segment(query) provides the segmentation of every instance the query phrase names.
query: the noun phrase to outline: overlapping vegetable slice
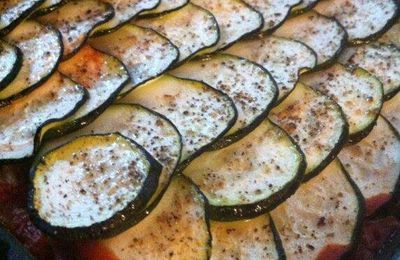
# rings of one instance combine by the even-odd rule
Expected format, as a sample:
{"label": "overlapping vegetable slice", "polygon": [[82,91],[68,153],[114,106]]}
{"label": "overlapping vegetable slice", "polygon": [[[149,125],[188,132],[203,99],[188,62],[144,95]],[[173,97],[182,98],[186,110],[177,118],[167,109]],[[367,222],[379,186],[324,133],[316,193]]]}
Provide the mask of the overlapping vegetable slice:
{"label": "overlapping vegetable slice", "polygon": [[366,136],[374,126],[379,114],[383,101],[383,92],[382,85],[379,80],[364,70],[359,68],[350,69],[340,64],[336,64],[331,67],[324,70],[302,76],[300,81],[314,89],[319,91],[333,99],[342,109],[349,125],[349,138],[354,141]]}
{"label": "overlapping vegetable slice", "polygon": [[391,99],[385,102],[382,108],[381,113],[384,117],[390,121],[393,126],[400,134],[400,93],[398,93]]}
{"label": "overlapping vegetable slice", "polygon": [[20,50],[16,47],[9,44],[1,40],[0,41],[0,89],[4,88],[15,78],[19,71],[21,67],[22,63],[22,54]]}
{"label": "overlapping vegetable slice", "polygon": [[118,102],[123,103],[139,104],[151,109],[165,116],[175,125],[182,136],[183,148],[181,161],[186,161],[200,152],[210,145],[227,132],[236,120],[237,116],[236,110],[232,101],[228,96],[202,83],[189,80],[180,79],[167,75],[165,75],[141,86],[135,89]]}
{"label": "overlapping vegetable slice", "polygon": [[96,0],[87,0],[83,1],[73,0],[50,13],[37,18],[42,24],[49,24],[55,27],[61,32],[64,46],[64,54],[63,52],[64,59],[68,58],[75,54],[84,43],[93,29],[100,24],[104,23],[113,17],[114,12],[110,5],[105,4]]}
{"label": "overlapping vegetable slice", "polygon": [[75,111],[87,98],[86,92],[78,85],[60,74],[56,73],[44,84],[29,94],[12,102],[7,106],[0,108],[0,121],[1,129],[0,134],[1,138],[0,151],[0,161],[16,161],[31,157],[37,147],[39,141],[38,134],[40,129],[51,122],[61,120]]}
{"label": "overlapping vegetable slice", "polygon": [[121,94],[125,93],[137,86],[165,72],[174,62],[178,60],[179,52],[177,48],[167,39],[152,30],[142,28],[131,24],[124,26],[112,33],[91,39],[90,44],[97,49],[113,55],[122,61],[125,65],[130,75],[130,83],[123,90]]}
{"label": "overlapping vegetable slice", "polygon": [[398,0],[354,0],[350,1],[346,0],[331,0],[329,1],[322,1],[318,3],[314,9],[318,12],[329,17],[334,17],[341,23],[348,33],[348,40],[354,43],[369,40],[383,33],[395,20],[398,14]]}
{"label": "overlapping vegetable slice", "polygon": [[360,189],[366,201],[366,211],[367,215],[371,215],[376,210],[391,198],[399,181],[400,171],[400,138],[398,134],[394,129],[384,118],[380,117],[376,125],[369,135],[358,143],[350,146],[346,146],[340,153],[338,157],[341,161],[347,171]]}
{"label": "overlapping vegetable slice", "polygon": [[[171,74],[179,77],[201,81],[225,93],[233,100],[238,111],[238,118],[236,122],[223,139],[231,141],[246,134],[264,120],[275,101],[277,94],[277,90],[274,81],[267,71],[261,67],[245,59],[234,56],[223,54],[218,54],[205,58],[192,60],[172,71]],[[222,139],[219,143],[224,141]]]}
{"label": "overlapping vegetable slice", "polygon": [[189,3],[189,0],[160,0],[160,1],[159,5],[155,8],[151,10],[140,13],[143,15],[158,15],[176,10],[183,7],[184,6]]}
{"label": "overlapping vegetable slice", "polygon": [[39,16],[47,13],[52,11],[57,8],[63,4],[64,4],[64,0],[45,0],[35,12],[33,15],[34,16]]}
{"label": "overlapping vegetable slice", "polygon": [[338,259],[351,249],[353,242],[357,237],[360,223],[363,216],[363,200],[357,187],[352,183],[347,175],[342,168],[339,162],[335,159],[320,175],[301,185],[294,195],[277,208],[271,212],[271,215],[281,239],[282,243],[287,259]]}
{"label": "overlapping vegetable slice", "polygon": [[178,47],[180,53],[179,60],[181,62],[192,56],[196,53],[217,43],[219,39],[219,28],[217,22],[212,14],[206,10],[192,4],[187,4],[185,7],[156,18],[142,18],[133,22],[140,26],[153,29],[169,39],[174,45]]}
{"label": "overlapping vegetable slice", "polygon": [[347,34],[343,27],[335,20],[321,15],[313,11],[310,11],[301,15],[288,20],[280,27],[275,31],[274,35],[301,41],[313,49],[317,55],[318,66],[326,66],[338,56],[344,47],[347,40]]}
{"label": "overlapping vegetable slice", "polygon": [[282,202],[292,194],[301,181],[305,167],[303,155],[300,150],[286,133],[266,119],[264,122],[249,134],[238,141],[222,149],[204,153],[192,161],[182,173],[187,176],[199,187],[208,200],[208,211],[211,219],[222,220],[232,220],[255,217],[267,212]]}
{"label": "overlapping vegetable slice", "polygon": [[305,179],[311,178],[322,170],[337,154],[343,146],[346,140],[348,133],[348,126],[340,107],[328,97],[316,91],[309,87],[299,83],[291,94],[278,106],[271,111],[270,119],[281,127],[292,137],[302,150],[305,155],[307,163],[307,167]]}
{"label": "overlapping vegetable slice", "polygon": [[270,72],[277,84],[279,92],[278,100],[281,101],[293,90],[298,80],[299,74],[307,70],[315,67],[317,58],[314,52],[308,47],[300,42],[272,36],[262,37],[240,41],[224,52],[246,58],[261,65]]}

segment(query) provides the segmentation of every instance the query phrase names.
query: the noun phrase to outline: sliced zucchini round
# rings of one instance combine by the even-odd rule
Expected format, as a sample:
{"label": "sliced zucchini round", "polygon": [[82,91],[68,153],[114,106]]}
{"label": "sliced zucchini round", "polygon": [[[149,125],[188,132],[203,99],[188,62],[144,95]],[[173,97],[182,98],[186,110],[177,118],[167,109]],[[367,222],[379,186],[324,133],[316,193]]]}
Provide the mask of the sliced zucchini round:
{"label": "sliced zucchini round", "polygon": [[400,49],[392,45],[381,44],[377,43],[371,43],[371,44],[354,47],[346,48],[339,59],[339,61],[345,64],[361,67],[375,76],[383,83],[384,95],[386,99],[390,98],[400,90],[400,70],[398,69],[400,66]]}
{"label": "sliced zucchini round", "polygon": [[338,157],[351,177],[360,189],[366,201],[366,212],[369,216],[385,203],[390,200],[396,188],[400,174],[400,138],[398,134],[390,124],[382,117],[377,120],[377,124],[368,136],[355,145],[347,146],[340,152]]}
{"label": "sliced zucchini round", "polygon": [[45,14],[51,12],[62,5],[66,3],[65,2],[64,0],[45,0],[35,12],[32,16],[37,17]]}
{"label": "sliced zucchini round", "polygon": [[155,111],[165,116],[175,125],[182,136],[183,147],[181,161],[186,162],[204,150],[227,132],[235,122],[237,118],[237,113],[233,102],[228,96],[217,90],[202,83],[195,81],[179,79],[169,75],[165,75],[135,89],[118,102],[122,103],[139,104]]}
{"label": "sliced zucchini round", "polygon": [[211,219],[226,221],[255,217],[267,212],[281,203],[295,191],[302,179],[305,168],[304,156],[298,147],[285,132],[273,124],[269,120],[265,120],[253,131],[238,141],[222,149],[204,153],[195,159],[184,169],[183,174],[189,177],[200,189],[207,199],[208,203],[208,210]]}
{"label": "sliced zucchini round", "polygon": [[76,82],[85,87],[89,94],[89,97],[82,107],[71,116],[62,121],[48,125],[45,130],[49,136],[54,137],[62,135],[84,126],[92,121],[106,109],[117,97],[120,92],[129,81],[129,76],[127,71],[122,63],[114,57],[98,51],[87,45],[85,45],[75,56],[68,60],[61,63],[58,70],[69,77]]}
{"label": "sliced zucchini round", "polygon": [[128,229],[132,218],[144,207],[155,191],[158,183],[159,174],[162,168],[160,164],[155,160],[141,147],[132,141],[118,134],[110,134],[108,135],[92,135],[80,137],[45,154],[32,168],[30,174],[31,181],[28,199],[28,207],[33,221],[39,229],[50,235],[65,239],[95,239],[113,236]]}
{"label": "sliced zucchini round", "polygon": [[363,199],[358,189],[345,172],[338,161],[335,160],[318,176],[306,183],[301,185],[294,195],[277,208],[271,212],[271,215],[280,237],[287,259],[339,259],[350,250],[353,244],[357,238],[363,217]]}
{"label": "sliced zucchini round", "polygon": [[23,160],[32,156],[38,145],[39,139],[38,133],[41,128],[54,121],[58,121],[69,116],[77,110],[87,98],[87,95],[83,88],[62,75],[55,73],[47,82],[29,94],[12,102],[8,105],[0,108],[0,125],[2,130],[0,132],[0,162]]}
{"label": "sliced zucchini round", "polygon": [[12,30],[21,22],[27,17],[46,0],[5,0],[0,2],[0,35],[4,35]]}
{"label": "sliced zucchini round", "polygon": [[18,73],[21,67],[22,63],[22,54],[20,50],[16,47],[9,44],[1,40],[0,41],[0,89],[4,89],[8,84],[14,80]]}
{"label": "sliced zucchini round", "polygon": [[160,0],[160,1],[159,5],[155,8],[151,10],[142,12],[140,15],[146,16],[159,15],[164,14],[168,12],[174,11],[184,6],[189,3],[189,0]]}
{"label": "sliced zucchini round", "polygon": [[271,32],[280,26],[288,16],[293,8],[302,2],[302,0],[267,0],[269,1],[261,0],[242,0],[245,2],[263,15],[264,24],[262,28],[262,32]]}
{"label": "sliced zucchini round", "polygon": [[257,38],[240,41],[224,52],[246,58],[261,65],[271,73],[277,84],[279,92],[278,101],[282,101],[294,88],[299,78],[299,74],[315,67],[316,66],[317,58],[315,52],[307,46],[297,41],[271,36],[263,36]]}
{"label": "sliced zucchini round", "polygon": [[115,14],[110,21],[106,23],[99,26],[93,33],[95,36],[104,34],[109,33],[127,23],[141,12],[155,8],[159,4],[160,0],[101,0],[107,3],[113,7]]}
{"label": "sliced zucchini round", "polygon": [[386,119],[388,119],[395,129],[400,133],[400,93],[398,93],[392,98],[384,103],[382,108],[381,113]]}
{"label": "sliced zucchini round", "polygon": [[191,0],[191,3],[195,4],[209,11],[214,15],[220,30],[220,37],[218,43],[204,51],[209,53],[225,48],[242,38],[260,30],[263,24],[263,20],[262,15],[249,6],[241,0],[226,0],[222,1],[208,0]]}
{"label": "sliced zucchini round", "polygon": [[319,91],[333,99],[342,109],[349,125],[349,137],[352,142],[357,141],[366,136],[372,129],[379,115],[383,102],[383,90],[382,85],[379,80],[364,70],[359,68],[348,68],[338,63],[327,69],[309,74],[302,75],[301,82]]}
{"label": "sliced zucchini round", "polygon": [[179,54],[179,50],[167,39],[150,29],[143,28],[130,24],[124,26],[112,33],[91,39],[89,44],[97,49],[103,51],[112,55],[119,59],[124,63],[128,70],[130,75],[130,83],[122,90],[121,94],[126,93],[141,84],[160,75],[173,65],[172,64],[178,60]]}
{"label": "sliced zucchini round", "polygon": [[348,126],[342,111],[338,105],[328,97],[309,87],[299,83],[291,94],[278,106],[271,111],[270,119],[284,129],[297,143],[305,155],[307,166],[305,180],[308,180],[317,174],[334,159],[347,140],[348,130]]}
{"label": "sliced zucchini round", "polygon": [[134,21],[134,24],[155,30],[170,40],[174,45],[178,47],[180,53],[179,58],[179,63],[189,58],[198,52],[204,49],[215,45],[219,39],[219,28],[216,20],[212,14],[205,9],[189,3],[182,8],[159,17],[151,18],[141,18]]}
{"label": "sliced zucchini round", "polygon": [[201,81],[225,93],[233,100],[238,111],[238,119],[231,129],[226,133],[225,137],[218,142],[219,144],[228,143],[238,139],[253,129],[266,118],[267,114],[274,103],[277,96],[276,84],[268,72],[263,68],[245,59],[225,54],[217,54],[206,58],[193,60],[188,62],[174,70],[170,73],[178,77]]}
{"label": "sliced zucchini round", "polygon": [[63,58],[66,59],[72,56],[83,46],[91,31],[97,26],[104,23],[113,17],[114,12],[111,6],[95,0],[87,0],[83,1],[73,0],[58,8],[52,12],[43,16],[38,17],[37,20],[44,24],[48,24],[53,26],[61,32],[64,48]]}
{"label": "sliced zucchini round", "polygon": [[5,37],[5,40],[19,48],[23,55],[21,68],[12,82],[7,87],[0,91],[0,100],[7,100],[14,99],[31,91],[36,87],[40,85],[48,79],[52,75],[60,61],[62,56],[63,48],[61,37],[57,31],[49,27],[43,26],[36,22],[32,21],[26,21],[21,24]]}
{"label": "sliced zucchini round", "polygon": [[9,232],[1,225],[0,226],[0,250],[1,256],[3,260],[33,260],[35,259],[21,243]]}
{"label": "sliced zucchini round", "polygon": [[[90,250],[97,251],[103,248],[119,259],[129,259],[136,255],[142,259],[183,259],[204,260],[209,259],[211,238],[209,232],[207,214],[204,208],[205,200],[201,194],[190,181],[181,176],[176,176],[172,181],[165,194],[155,209],[142,222],[123,233],[110,239],[97,242],[97,246],[92,246]],[[90,255],[91,252],[87,252],[87,247],[84,246],[85,253]]]}
{"label": "sliced zucchini round", "polygon": [[320,0],[302,0],[300,4],[296,5],[292,10],[292,14],[295,15],[303,13],[313,8]]}
{"label": "sliced zucchini round", "polygon": [[400,48],[400,20],[396,20],[398,21],[385,33],[378,39],[378,41],[383,43],[395,45],[398,48]]}
{"label": "sliced zucchini round", "polygon": [[230,259],[260,259],[277,260],[285,257],[283,256],[281,250],[281,244],[279,239],[275,238],[275,227],[269,215],[263,215],[253,219],[230,222],[224,222],[210,221],[210,230],[212,238],[211,260]]}
{"label": "sliced zucchini round", "polygon": [[318,12],[329,17],[335,17],[346,30],[348,34],[348,40],[353,43],[359,43],[373,39],[380,35],[392,25],[397,18],[398,12],[398,0],[350,0],[352,1],[344,0],[331,0],[329,1],[322,1],[317,4],[314,9]]}
{"label": "sliced zucchini round", "polygon": [[326,17],[317,13],[314,11],[310,11],[299,16],[289,19],[280,27],[275,31],[274,35],[301,41],[313,49],[317,55],[317,63],[320,68],[328,65],[335,60],[343,49],[347,41],[347,34],[343,27],[334,19]]}
{"label": "sliced zucchini round", "polygon": [[[116,104],[109,107],[94,121],[80,130],[56,139],[49,140],[43,143],[38,154],[43,154],[54,148],[62,145],[82,135],[97,134],[104,134],[118,132],[123,135],[136,142],[149,152],[163,167],[159,180],[157,189],[146,207],[146,211],[150,211],[151,208],[155,206],[165,191],[180,159],[182,146],[181,138],[179,132],[171,122],[161,115],[138,105],[122,104]],[[139,216],[136,221],[140,221],[142,216]],[[149,212],[145,212],[144,216]]]}

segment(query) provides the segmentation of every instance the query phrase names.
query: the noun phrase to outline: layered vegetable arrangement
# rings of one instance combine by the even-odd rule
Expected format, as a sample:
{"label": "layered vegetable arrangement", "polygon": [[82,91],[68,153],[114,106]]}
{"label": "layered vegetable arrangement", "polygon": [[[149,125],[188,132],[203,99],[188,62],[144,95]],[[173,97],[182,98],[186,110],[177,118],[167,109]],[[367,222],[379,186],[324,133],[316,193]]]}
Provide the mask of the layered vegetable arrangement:
{"label": "layered vegetable arrangement", "polygon": [[[72,0],[68,1],[40,0],[12,0],[0,2],[0,163],[29,164],[28,211],[32,222],[43,232],[75,248],[80,259],[339,259],[355,246],[364,217],[372,215],[397,193],[400,173],[400,72],[399,14],[400,4],[397,0],[329,0],[317,1],[295,0],[119,0]],[[10,234],[0,228],[0,249],[12,256],[31,257]]]}

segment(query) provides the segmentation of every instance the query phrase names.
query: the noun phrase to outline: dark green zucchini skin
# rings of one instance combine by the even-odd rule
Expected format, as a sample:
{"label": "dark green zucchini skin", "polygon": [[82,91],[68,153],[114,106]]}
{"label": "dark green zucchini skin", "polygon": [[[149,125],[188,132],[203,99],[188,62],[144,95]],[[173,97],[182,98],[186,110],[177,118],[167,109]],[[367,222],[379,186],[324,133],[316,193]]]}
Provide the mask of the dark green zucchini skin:
{"label": "dark green zucchini skin", "polygon": [[21,243],[10,233],[1,225],[0,226],[0,260],[33,260],[35,259]]}
{"label": "dark green zucchini skin", "polygon": [[32,14],[32,16],[33,18],[38,17],[45,14],[49,13],[53,11],[59,7],[67,3],[68,0],[63,0],[59,3],[45,8],[40,8]]}
{"label": "dark green zucchini skin", "polygon": [[[295,6],[291,9],[293,9],[289,15],[291,17],[299,15],[304,13],[308,11],[313,9],[318,3],[321,0],[318,0],[311,5],[305,8],[297,8],[298,6]],[[301,4],[300,2],[299,6],[300,4]]]}
{"label": "dark green zucchini skin", "polygon": [[[61,227],[52,225],[41,218],[34,206],[34,197],[35,189],[33,183],[35,176],[35,172],[38,164],[42,163],[45,156],[58,148],[49,151],[40,158],[35,159],[29,173],[28,196],[28,212],[33,223],[41,230],[50,236],[64,240],[77,240],[100,239],[110,238],[128,229],[132,226],[132,223],[136,223],[136,216],[141,213],[141,209],[145,207],[147,202],[151,197],[157,188],[158,184],[158,179],[160,175],[162,168],[161,164],[156,160],[141,146],[134,141],[130,140],[131,143],[140,148],[150,163],[149,175],[143,184],[143,187],[135,200],[131,202],[122,210],[118,212],[110,218],[104,221],[92,225],[88,227],[70,228]],[[99,136],[108,136],[106,134]]]}
{"label": "dark green zucchini skin", "polygon": [[287,259],[286,256],[281,239],[279,235],[278,231],[272,218],[270,214],[268,212],[268,217],[270,221],[271,230],[273,234],[276,247],[276,249],[278,253],[278,259],[281,260],[285,260]]}
{"label": "dark green zucchini skin", "polygon": [[[152,18],[164,15],[177,10],[183,7],[189,3],[191,1],[189,0],[185,0],[185,3],[182,5],[175,8],[171,9],[158,13],[147,13],[139,14],[139,17],[142,18]],[[160,2],[161,4],[161,1]]]}
{"label": "dark green zucchini skin", "polygon": [[15,78],[19,72],[22,65],[23,57],[23,55],[21,51],[18,47],[14,46],[13,47],[17,56],[17,59],[14,65],[12,70],[4,79],[0,81],[0,90],[1,90],[7,87],[7,85],[11,83]]}

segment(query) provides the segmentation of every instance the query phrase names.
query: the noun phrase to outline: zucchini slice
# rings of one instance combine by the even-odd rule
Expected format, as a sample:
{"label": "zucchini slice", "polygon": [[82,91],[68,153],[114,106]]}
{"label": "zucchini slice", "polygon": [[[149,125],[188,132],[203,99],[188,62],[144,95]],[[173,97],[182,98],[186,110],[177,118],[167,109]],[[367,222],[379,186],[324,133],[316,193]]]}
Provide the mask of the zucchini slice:
{"label": "zucchini slice", "polygon": [[348,126],[341,109],[336,103],[326,96],[303,84],[299,83],[291,94],[278,106],[271,111],[270,119],[284,129],[297,143],[305,155],[307,166],[305,179],[308,180],[320,172],[337,154],[343,146],[347,139],[348,131]]}
{"label": "zucchini slice", "polygon": [[176,76],[201,81],[221,91],[226,94],[233,100],[238,111],[238,119],[234,125],[218,143],[230,142],[239,138],[254,128],[266,118],[267,114],[274,103],[276,99],[277,93],[275,82],[267,71],[260,66],[245,59],[225,54],[217,54],[209,57],[190,61],[170,73]]}
{"label": "zucchini slice", "polygon": [[87,0],[83,1],[73,0],[58,8],[49,14],[36,18],[42,23],[51,25],[58,29],[61,33],[64,47],[63,59],[69,58],[73,55],[83,46],[91,31],[97,26],[104,23],[112,18],[114,13],[110,5],[102,3],[96,0]]}
{"label": "zucchini slice", "polygon": [[400,138],[398,134],[390,124],[382,117],[377,120],[377,124],[368,136],[358,143],[350,146],[347,146],[340,152],[338,157],[342,162],[344,167],[354,181],[360,189],[366,201],[366,214],[370,215],[386,202],[390,200],[396,188],[400,174]]}
{"label": "zucchini slice", "polygon": [[123,103],[140,104],[161,114],[168,118],[175,125],[182,136],[183,147],[181,161],[187,161],[201,152],[226,133],[230,129],[237,119],[237,113],[233,101],[226,95],[219,91],[199,82],[189,80],[179,79],[169,75],[165,75],[135,89],[118,102]]}
{"label": "zucchini slice", "polygon": [[21,22],[27,17],[38,7],[46,0],[5,0],[0,2],[0,35],[4,35],[12,30]]}
{"label": "zucchini slice", "polygon": [[177,48],[167,39],[150,29],[143,28],[130,24],[124,26],[112,33],[91,39],[90,44],[97,49],[114,56],[122,61],[125,65],[130,75],[130,83],[123,90],[121,94],[128,92],[137,86],[160,75],[168,69],[172,64],[178,60],[179,52]]}
{"label": "zucchini slice", "polygon": [[39,129],[53,121],[57,121],[69,116],[72,113],[86,100],[87,95],[83,88],[62,75],[55,73],[47,82],[29,94],[12,102],[8,105],[0,108],[0,123],[1,127],[0,136],[0,162],[21,160],[32,156],[38,144],[39,140],[38,135]]}
{"label": "zucchini slice", "polygon": [[389,98],[396,94],[400,89],[400,70],[398,69],[400,66],[400,49],[392,45],[381,44],[377,43],[371,43],[371,44],[354,47],[346,48],[339,59],[339,61],[345,64],[361,67],[375,76],[382,82],[384,91],[385,98]]}
{"label": "zucchini slice", "polygon": [[50,235],[65,239],[95,239],[113,236],[124,231],[130,227],[131,220],[145,206],[157,187],[161,165],[155,160],[141,147],[129,139],[125,138],[118,134],[110,134],[108,135],[92,135],[80,137],[45,154],[38,162],[32,166],[30,174],[30,185],[28,199],[28,207],[31,218],[38,228]]}
{"label": "zucchini slice", "polygon": [[337,57],[343,49],[347,41],[347,34],[343,27],[334,19],[326,17],[317,13],[314,11],[310,11],[299,16],[289,19],[280,27],[275,31],[274,35],[301,41],[313,49],[317,55],[317,63],[319,67],[327,66],[337,58]]}
{"label": "zucchini slice", "polygon": [[37,9],[33,15],[35,17],[51,12],[65,3],[65,1],[63,0],[45,0],[38,10]]}
{"label": "zucchini slice", "polygon": [[260,30],[263,24],[263,20],[262,15],[249,6],[241,0],[225,0],[221,1],[209,0],[191,0],[191,3],[195,4],[211,12],[217,21],[220,31],[220,37],[218,43],[205,51],[210,53],[227,47],[242,38]]}
{"label": "zucchini slice", "polygon": [[123,233],[110,239],[97,242],[97,247],[92,245],[92,250],[97,251],[103,247],[118,259],[129,259],[133,256],[140,256],[141,259],[183,259],[204,260],[209,259],[211,238],[209,232],[208,220],[206,211],[204,207],[205,199],[192,183],[182,176],[175,176],[169,187],[156,208],[152,211],[148,217],[135,226]]}
{"label": "zucchini slice", "polygon": [[184,6],[189,3],[189,0],[160,0],[160,1],[159,5],[155,8],[151,10],[142,12],[140,15],[146,16],[159,15],[176,10],[183,7]]}
{"label": "zucchini slice", "polygon": [[261,65],[270,72],[277,84],[279,92],[278,101],[282,101],[294,88],[298,80],[300,74],[316,66],[317,58],[315,52],[307,46],[300,42],[272,36],[264,36],[256,38],[240,41],[224,52],[246,58]]}
{"label": "zucchini slice", "polygon": [[284,131],[266,119],[253,131],[238,141],[222,149],[206,152],[195,159],[184,169],[183,174],[189,177],[200,189],[208,200],[208,210],[211,219],[225,221],[256,217],[267,212],[281,203],[295,191],[301,181],[305,168],[304,156],[298,147]]}
{"label": "zucchini slice", "polygon": [[357,239],[363,216],[364,209],[362,196],[356,186],[351,180],[343,169],[339,162],[335,160],[318,176],[306,183],[301,185],[294,195],[277,208],[271,212],[271,215],[281,239],[286,256],[288,260],[293,259],[338,259],[350,250],[355,240]]}
{"label": "zucchini slice", "polygon": [[342,109],[349,125],[349,138],[353,141],[359,140],[367,135],[372,129],[378,117],[383,101],[383,90],[382,85],[379,80],[361,68],[347,68],[340,64],[336,64],[327,69],[309,74],[306,74],[301,77],[301,82],[319,91],[333,99]]}
{"label": "zucchini slice", "polygon": [[400,133],[400,93],[398,93],[392,98],[384,103],[382,108],[381,113],[386,119],[388,119],[395,129]]}
{"label": "zucchini slice", "polygon": [[122,63],[112,56],[108,55],[96,50],[86,44],[75,56],[68,60],[61,63],[58,70],[83,86],[89,92],[89,99],[71,116],[62,121],[51,124],[44,129],[48,137],[53,138],[67,133],[82,127],[92,121],[108,107],[117,97],[120,92],[129,81],[129,75]]}
{"label": "zucchini slice", "polygon": [[33,21],[26,21],[21,24],[5,37],[5,40],[19,48],[22,53],[22,65],[18,73],[12,82],[7,87],[0,91],[0,100],[8,100],[16,98],[25,94],[31,91],[36,87],[40,85],[48,79],[52,75],[60,61],[62,56],[63,48],[61,37],[57,30],[45,26]]}
{"label": "zucchini slice", "polygon": [[155,8],[159,4],[160,0],[101,0],[107,3],[113,7],[115,14],[110,21],[106,23],[101,25],[94,31],[93,35],[100,35],[108,33],[118,28],[127,23],[141,12]]}
{"label": "zucchini slice", "polygon": [[322,1],[317,4],[314,9],[318,12],[329,17],[335,17],[346,30],[348,34],[348,40],[353,43],[359,43],[376,38],[389,28],[396,20],[398,13],[398,0],[350,0],[352,1],[344,0],[332,0],[328,1]]}
{"label": "zucchini slice", "polygon": [[378,39],[378,41],[383,43],[395,45],[398,48],[400,48],[400,21],[398,20],[391,28]]}
{"label": "zucchini slice", "polygon": [[293,8],[302,2],[302,0],[246,0],[242,0],[245,2],[263,15],[264,24],[262,28],[262,32],[271,32],[280,26],[288,16]]}
{"label": "zucchini slice", "polygon": [[320,0],[302,0],[300,4],[296,5],[292,10],[292,14],[296,15],[299,14],[303,13],[313,8]]}
{"label": "zucchini slice", "polygon": [[[56,139],[49,140],[42,145],[39,153],[43,154],[54,148],[62,145],[82,135],[97,134],[104,134],[118,132],[123,135],[136,142],[149,152],[163,167],[159,180],[157,190],[154,194],[146,207],[148,211],[156,204],[166,189],[180,159],[182,144],[179,132],[169,120],[159,114],[138,105],[122,104],[115,104],[106,109],[98,118],[88,125],[80,130]],[[138,216],[137,220],[141,220]]]}
{"label": "zucchini slice", "polygon": [[1,225],[0,226],[0,247],[1,259],[4,260],[11,260],[15,259],[22,260],[33,260],[35,259],[21,243],[9,232]]}
{"label": "zucchini slice", "polygon": [[269,215],[263,215],[253,219],[230,222],[224,222],[210,221],[210,228],[212,239],[211,260],[230,259],[260,259],[277,260],[285,257],[281,254],[281,245],[279,240],[275,238],[275,228],[271,220]]}
{"label": "zucchini slice", "polygon": [[219,28],[217,22],[212,14],[204,9],[192,4],[188,4],[182,8],[159,17],[151,18],[141,18],[135,21],[134,24],[155,30],[170,40],[174,45],[178,47],[180,53],[179,58],[179,63],[191,57],[196,53],[217,43],[219,39]]}
{"label": "zucchini slice", "polygon": [[20,50],[16,47],[9,44],[1,40],[0,41],[0,89],[4,89],[12,80],[14,80],[20,69],[22,64],[22,54]]}

